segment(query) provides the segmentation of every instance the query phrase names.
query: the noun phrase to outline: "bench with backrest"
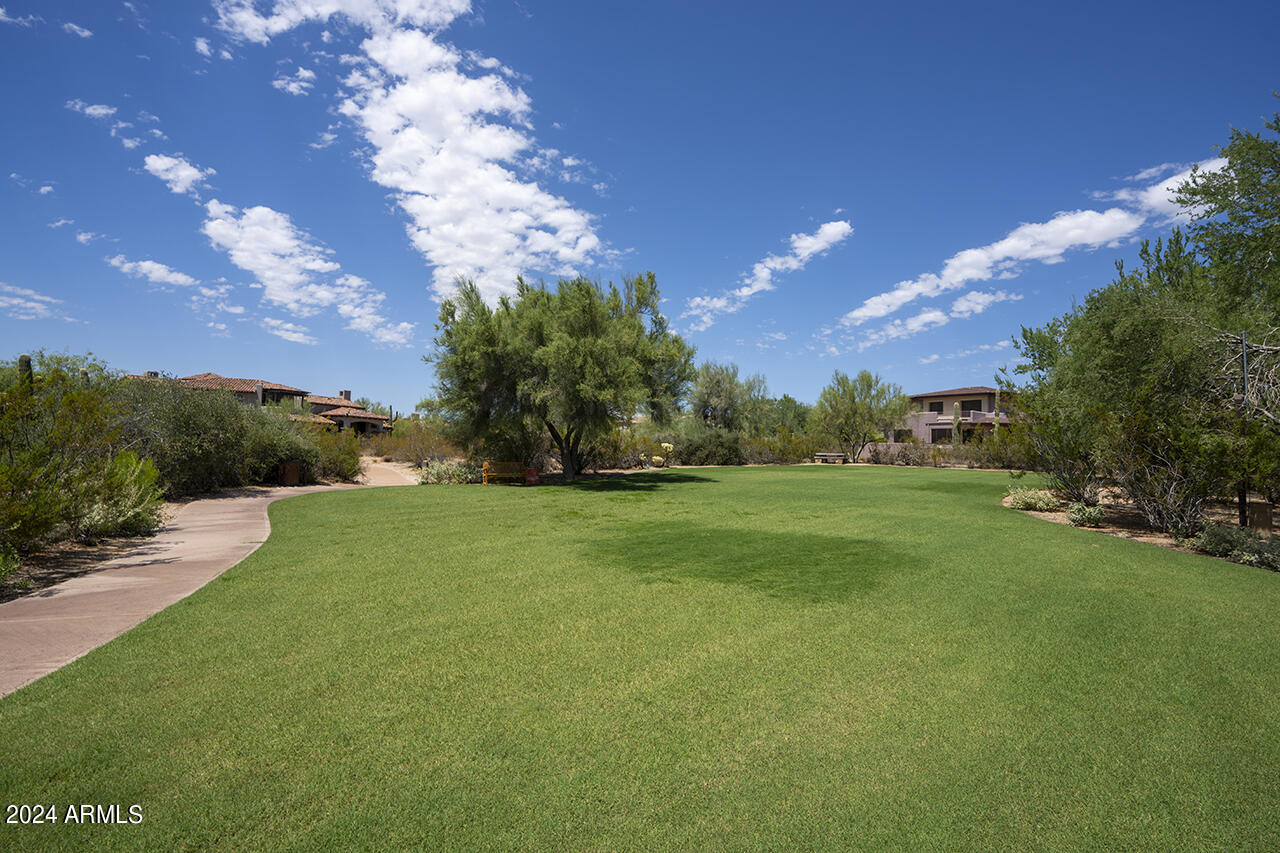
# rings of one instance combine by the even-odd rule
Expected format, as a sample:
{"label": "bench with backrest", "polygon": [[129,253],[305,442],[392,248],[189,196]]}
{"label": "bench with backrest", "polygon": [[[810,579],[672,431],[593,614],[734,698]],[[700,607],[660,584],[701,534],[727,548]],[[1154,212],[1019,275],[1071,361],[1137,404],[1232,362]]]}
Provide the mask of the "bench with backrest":
{"label": "bench with backrest", "polygon": [[816,463],[835,463],[844,464],[847,460],[846,454],[842,452],[821,452],[815,454],[814,458]]}
{"label": "bench with backrest", "polygon": [[517,462],[496,462],[484,461],[483,466],[483,484],[487,485],[502,481],[508,481],[522,483],[526,482],[527,465]]}

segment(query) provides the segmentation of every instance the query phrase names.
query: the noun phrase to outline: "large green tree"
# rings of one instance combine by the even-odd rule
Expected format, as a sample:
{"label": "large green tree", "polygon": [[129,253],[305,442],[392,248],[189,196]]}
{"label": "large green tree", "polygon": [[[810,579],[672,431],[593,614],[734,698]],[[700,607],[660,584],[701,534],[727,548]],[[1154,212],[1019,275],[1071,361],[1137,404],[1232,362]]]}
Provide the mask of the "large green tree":
{"label": "large green tree", "polygon": [[823,389],[811,415],[810,422],[822,434],[840,445],[854,462],[866,446],[900,425],[910,409],[910,402],[898,385],[885,381],[877,374],[864,370],[852,378],[838,370],[833,373],[832,381]]}
{"label": "large green tree", "polygon": [[604,286],[586,279],[560,280],[553,289],[518,280],[515,294],[490,308],[473,282],[460,281],[457,295],[441,305],[434,359],[438,378],[438,405],[457,437],[471,445],[519,454],[527,463],[541,440],[549,441],[570,481],[584,468],[592,441],[643,411],[659,423],[675,412],[692,372],[692,348],[670,330],[659,308],[659,292],[654,274],[625,278],[622,287]]}

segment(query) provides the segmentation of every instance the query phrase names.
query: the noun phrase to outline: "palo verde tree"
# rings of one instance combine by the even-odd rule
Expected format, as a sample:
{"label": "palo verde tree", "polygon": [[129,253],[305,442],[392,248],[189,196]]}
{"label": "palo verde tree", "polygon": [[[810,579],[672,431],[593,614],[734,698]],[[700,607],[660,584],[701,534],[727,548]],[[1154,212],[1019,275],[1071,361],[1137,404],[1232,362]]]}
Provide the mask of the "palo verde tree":
{"label": "palo verde tree", "polygon": [[654,274],[624,278],[623,287],[603,286],[584,278],[558,281],[554,289],[517,280],[516,293],[490,308],[473,282],[460,281],[457,296],[442,303],[435,342],[439,408],[458,439],[474,447],[505,447],[530,459],[540,439],[548,439],[570,481],[584,468],[592,441],[643,411],[659,423],[675,412],[691,374],[692,348],[670,330],[659,310],[659,293]]}
{"label": "palo verde tree", "polygon": [[812,412],[811,421],[819,432],[837,442],[855,462],[866,445],[880,438],[900,424],[909,411],[910,402],[898,385],[883,380],[879,375],[863,370],[852,378],[838,370],[833,373],[832,382],[824,388]]}

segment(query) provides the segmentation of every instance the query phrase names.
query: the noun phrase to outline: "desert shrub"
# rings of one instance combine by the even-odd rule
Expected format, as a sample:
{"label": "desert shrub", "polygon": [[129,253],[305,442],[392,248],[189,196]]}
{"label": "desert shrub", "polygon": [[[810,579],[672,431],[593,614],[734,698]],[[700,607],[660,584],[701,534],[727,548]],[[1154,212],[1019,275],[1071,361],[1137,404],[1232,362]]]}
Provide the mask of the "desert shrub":
{"label": "desert shrub", "polygon": [[1265,541],[1248,529],[1229,525],[1207,524],[1189,543],[1197,550],[1210,555],[1225,558],[1234,562],[1266,568],[1275,571],[1280,571],[1280,540]]}
{"label": "desert shrub", "polygon": [[87,357],[36,354],[32,371],[19,370],[15,363],[0,364],[0,550],[24,555],[46,543],[75,535],[90,510],[102,500],[119,432],[119,414],[110,397],[114,380],[101,364]]}
{"label": "desert shrub", "polygon": [[934,444],[929,446],[929,463],[936,468],[945,467],[951,463],[953,459],[953,452],[950,446]]}
{"label": "desert shrub", "polygon": [[1105,509],[1099,505],[1090,505],[1079,502],[1069,503],[1067,516],[1070,524],[1079,527],[1099,527],[1105,519]]}
{"label": "desert shrub", "polygon": [[2,537],[0,537],[0,589],[4,586],[8,577],[21,567],[21,561],[15,549]]}
{"label": "desert shrub", "polygon": [[894,464],[897,453],[893,446],[882,443],[873,443],[870,447],[867,461],[873,464]]}
{"label": "desert shrub", "polygon": [[370,437],[368,447],[372,455],[392,461],[406,462],[420,468],[429,460],[442,460],[463,457],[464,451],[447,437],[445,428],[434,420],[426,418],[416,419],[402,419],[396,421],[392,432]]}
{"label": "desert shrub", "polygon": [[156,464],[164,492],[171,497],[199,494],[246,483],[246,474],[242,466],[248,409],[229,392],[185,388],[174,379],[151,380],[124,380],[115,388],[114,397],[123,414],[121,443]]}
{"label": "desert shrub", "polygon": [[976,432],[970,440],[954,451],[959,461],[963,460],[969,468],[976,468],[1014,470],[1026,469],[1028,466],[1021,453],[1021,448],[1016,442],[1008,440],[1003,434]]}
{"label": "desert shrub", "polygon": [[319,427],[309,430],[310,439],[317,449],[318,455],[314,471],[315,478],[325,480],[353,481],[361,474],[361,446],[359,438],[351,431],[327,431]]}
{"label": "desert shrub", "polygon": [[916,442],[903,443],[899,448],[895,457],[896,463],[907,466],[922,466],[930,463],[930,457],[929,446]]}
{"label": "desert shrub", "polygon": [[1008,490],[1008,504],[1012,509],[1046,512],[1056,511],[1059,507],[1061,501],[1048,489],[1034,489],[1018,486],[1010,486]]}
{"label": "desert shrub", "polygon": [[720,428],[710,428],[686,438],[676,451],[680,463],[687,465],[743,465],[743,455],[741,434]]}
{"label": "desert shrub", "polygon": [[302,482],[314,482],[320,460],[320,451],[306,430],[278,413],[244,406],[245,414],[243,425],[241,470],[242,482],[259,483],[276,481],[281,463],[300,463]]}
{"label": "desert shrub", "polygon": [[98,499],[79,522],[77,533],[83,537],[93,538],[151,533],[159,527],[161,496],[158,470],[150,460],[141,459],[129,450],[115,456],[103,473],[102,488]]}
{"label": "desert shrub", "polygon": [[450,485],[479,483],[482,479],[482,472],[477,466],[466,462],[431,460],[426,463],[419,475],[419,485],[437,485],[441,484]]}
{"label": "desert shrub", "polygon": [[794,464],[808,460],[822,448],[820,439],[808,435],[792,433],[781,429],[771,435],[741,439],[742,459],[747,464]]}

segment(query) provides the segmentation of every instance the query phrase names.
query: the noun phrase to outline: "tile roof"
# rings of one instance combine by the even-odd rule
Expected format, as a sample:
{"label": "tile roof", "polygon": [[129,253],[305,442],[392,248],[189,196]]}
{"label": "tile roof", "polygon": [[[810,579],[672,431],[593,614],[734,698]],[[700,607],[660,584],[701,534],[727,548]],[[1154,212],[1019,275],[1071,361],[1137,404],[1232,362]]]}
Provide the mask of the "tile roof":
{"label": "tile roof", "polygon": [[328,410],[322,413],[325,418],[342,417],[359,418],[382,421],[390,421],[389,416],[371,412],[362,408],[347,406]]}
{"label": "tile roof", "polygon": [[185,377],[180,377],[180,381],[187,387],[208,389],[223,389],[238,392],[254,392],[258,384],[262,384],[264,391],[282,391],[302,395],[306,394],[305,390],[294,387],[257,379],[224,377],[212,372],[207,372]]}
{"label": "tile roof", "polygon": [[998,390],[992,387],[984,386],[973,386],[937,391],[919,394],[910,395],[911,400],[924,397],[955,396],[974,394],[989,394],[994,393]]}
{"label": "tile roof", "polygon": [[310,404],[325,406],[361,408],[353,405],[352,401],[346,399],[341,397],[334,397],[315,395],[307,395],[306,402]]}
{"label": "tile roof", "polygon": [[298,414],[289,414],[289,419],[296,422],[301,422],[317,424],[331,427],[334,425],[332,421],[319,415],[311,414],[304,415]]}

